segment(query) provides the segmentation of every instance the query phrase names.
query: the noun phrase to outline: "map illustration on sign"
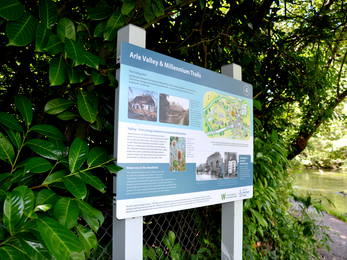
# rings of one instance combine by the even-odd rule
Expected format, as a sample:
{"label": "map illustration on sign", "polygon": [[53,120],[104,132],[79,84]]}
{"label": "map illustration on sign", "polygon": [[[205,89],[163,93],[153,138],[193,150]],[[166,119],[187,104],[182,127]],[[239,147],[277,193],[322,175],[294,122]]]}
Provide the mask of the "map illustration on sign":
{"label": "map illustration on sign", "polygon": [[212,91],[209,91],[205,93],[203,100],[203,128],[206,135],[210,138],[223,138],[241,140],[247,141],[251,135],[251,113],[249,103],[245,100],[228,95],[222,95]]}

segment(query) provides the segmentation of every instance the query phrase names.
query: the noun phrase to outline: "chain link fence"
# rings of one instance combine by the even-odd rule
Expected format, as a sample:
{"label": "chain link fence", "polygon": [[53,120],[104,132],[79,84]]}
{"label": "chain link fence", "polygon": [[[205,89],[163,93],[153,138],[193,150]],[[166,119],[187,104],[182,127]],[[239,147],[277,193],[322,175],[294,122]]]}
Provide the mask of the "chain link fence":
{"label": "chain link fence", "polygon": [[[220,234],[221,220],[221,205],[211,206],[148,216],[143,217],[143,258],[147,260],[152,259],[191,259],[195,255],[205,256],[209,259],[215,258],[220,260],[220,248],[221,238]],[[97,234],[98,246],[97,250],[92,251],[87,260],[112,260],[112,210],[108,210],[103,212],[105,220],[103,224],[100,228]]]}

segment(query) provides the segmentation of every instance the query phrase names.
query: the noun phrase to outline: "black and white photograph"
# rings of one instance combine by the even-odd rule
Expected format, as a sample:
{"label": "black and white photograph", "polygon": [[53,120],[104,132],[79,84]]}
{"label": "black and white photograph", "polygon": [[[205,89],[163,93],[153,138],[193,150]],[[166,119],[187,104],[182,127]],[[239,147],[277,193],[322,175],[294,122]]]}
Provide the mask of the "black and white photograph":
{"label": "black and white photograph", "polygon": [[223,158],[220,152],[202,151],[198,151],[196,157],[197,158],[196,165],[196,180],[199,181],[214,180],[223,179]]}
{"label": "black and white photograph", "polygon": [[129,87],[128,92],[128,118],[133,119],[149,121],[157,121],[157,100],[158,96],[156,92],[140,89],[132,87]]}
{"label": "black and white photograph", "polygon": [[159,103],[160,101],[159,110],[159,122],[164,123],[176,124],[180,125],[184,125],[188,126],[189,124],[189,99],[174,96],[161,93]]}
{"label": "black and white photograph", "polygon": [[224,178],[228,179],[231,178],[237,178],[237,153],[233,152],[225,152],[224,155]]}

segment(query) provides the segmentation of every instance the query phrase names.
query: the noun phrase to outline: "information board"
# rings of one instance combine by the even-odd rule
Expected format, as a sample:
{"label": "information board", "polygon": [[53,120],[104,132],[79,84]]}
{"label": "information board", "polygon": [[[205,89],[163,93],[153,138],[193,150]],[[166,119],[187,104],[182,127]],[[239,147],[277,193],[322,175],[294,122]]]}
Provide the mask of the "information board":
{"label": "information board", "polygon": [[117,192],[116,196],[117,218],[121,219],[148,215],[223,203],[253,197],[253,94],[251,85],[179,60],[127,43],[122,43],[119,89],[117,156],[117,164],[124,168],[117,175]]}

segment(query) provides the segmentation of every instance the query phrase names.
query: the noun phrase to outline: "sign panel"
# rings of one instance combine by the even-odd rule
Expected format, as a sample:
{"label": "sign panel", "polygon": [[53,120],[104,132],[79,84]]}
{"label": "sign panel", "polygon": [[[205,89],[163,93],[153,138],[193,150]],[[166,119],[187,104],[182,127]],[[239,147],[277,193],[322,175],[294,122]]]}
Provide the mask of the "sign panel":
{"label": "sign panel", "polygon": [[117,174],[117,218],[121,219],[186,209],[250,198],[253,196],[253,96],[251,85],[179,60],[126,43],[122,43],[119,90],[117,157],[118,165],[125,168]]}

